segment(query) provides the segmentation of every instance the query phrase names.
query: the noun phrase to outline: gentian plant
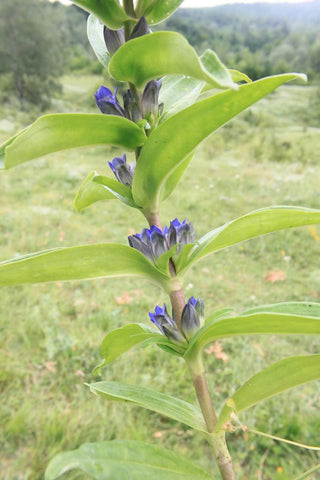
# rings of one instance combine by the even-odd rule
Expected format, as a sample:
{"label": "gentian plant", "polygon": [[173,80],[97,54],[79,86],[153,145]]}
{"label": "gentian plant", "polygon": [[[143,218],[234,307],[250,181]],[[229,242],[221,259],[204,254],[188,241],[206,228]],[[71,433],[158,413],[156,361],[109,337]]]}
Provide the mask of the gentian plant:
{"label": "gentian plant", "polygon": [[[162,227],[159,211],[160,205],[171,195],[191,161],[195,150],[206,138],[238,114],[286,82],[305,78],[303,74],[290,73],[264,78],[253,82],[243,73],[227,68],[212,50],[207,50],[200,58],[181,34],[165,31],[151,32],[152,26],[161,22],[181,4],[181,0],[80,0],[73,2],[89,12],[88,27],[89,40],[98,57],[119,87],[113,91],[102,85],[94,96],[100,112],[93,114],[52,114],[41,117],[33,124],[3,144],[0,151],[2,167],[10,168],[47,154],[71,148],[99,144],[119,146],[127,153],[108,162],[114,177],[91,172],[81,186],[75,200],[76,209],[81,210],[99,201],[116,199],[141,212],[141,218],[146,221],[141,232],[129,236],[129,244],[104,243],[55,249],[27,255],[0,263],[0,285],[7,285],[105,277],[134,276],[148,279],[162,289],[165,303],[161,306],[150,305],[149,324],[130,324],[109,332],[102,342],[101,351],[103,361],[95,370],[99,371],[134,346],[152,344],[186,363],[197,395],[199,406],[193,405],[164,393],[160,394],[141,387],[114,382],[102,381],[89,385],[91,391],[104,397],[133,403],[185,424],[205,437],[211,445],[223,479],[235,479],[236,475],[226,441],[226,432],[232,432],[241,412],[275,394],[320,377],[320,355],[296,356],[283,359],[255,375],[229,397],[222,406],[214,406],[210,397],[202,356],[203,348],[214,340],[234,335],[277,334],[315,335],[320,333],[320,305],[315,303],[287,303],[258,307],[237,315],[226,309],[204,314],[204,300],[192,297],[186,300],[184,290],[184,274],[199,261],[221,250],[252,238],[281,230],[320,222],[320,210],[290,206],[273,206],[248,213],[211,231],[199,238],[188,215],[186,220],[173,219],[168,227]],[[46,470],[45,480],[52,480],[75,468],[82,469],[89,477],[99,480],[105,479],[210,480],[212,475],[190,461],[162,448],[139,442],[118,440],[84,445],[79,449],[56,456]],[[127,154],[130,150],[136,155],[134,164],[127,163]]]}

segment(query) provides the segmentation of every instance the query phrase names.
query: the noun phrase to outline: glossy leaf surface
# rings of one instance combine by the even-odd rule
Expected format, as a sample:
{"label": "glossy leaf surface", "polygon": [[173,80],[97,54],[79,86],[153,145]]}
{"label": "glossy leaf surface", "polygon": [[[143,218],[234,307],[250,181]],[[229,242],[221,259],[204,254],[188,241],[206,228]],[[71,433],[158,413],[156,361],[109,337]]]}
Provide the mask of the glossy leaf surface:
{"label": "glossy leaf surface", "polygon": [[90,44],[96,55],[101,64],[107,68],[110,60],[110,57],[107,50],[104,38],[103,29],[104,31],[104,25],[100,22],[98,18],[91,14],[87,20],[87,34]]}
{"label": "glossy leaf surface", "polygon": [[181,4],[183,0],[155,0],[151,1],[147,0],[142,2],[142,4],[146,4],[149,8],[145,8],[143,15],[145,16],[147,20],[150,25],[157,24],[170,16]]}
{"label": "glossy leaf surface", "polygon": [[47,468],[45,475],[45,480],[54,480],[70,470],[79,469],[84,473],[95,480],[156,480],[214,480],[211,476],[200,468],[181,456],[176,454],[172,451],[145,443],[134,441],[109,441],[111,442],[89,443],[82,445],[79,449],[59,454],[52,459]]}
{"label": "glossy leaf surface", "polygon": [[296,315],[314,317],[320,318],[320,303],[310,302],[283,302],[278,304],[264,305],[260,306],[249,309],[242,313],[242,315],[247,315],[256,313],[267,312],[282,313]]}
{"label": "glossy leaf surface", "polygon": [[252,238],[285,229],[307,225],[315,223],[320,223],[320,210],[309,209],[299,207],[281,206],[266,208],[252,212],[213,230],[200,239],[195,246],[189,253],[189,257],[182,269],[183,270],[187,269],[193,264],[210,254]]}
{"label": "glossy leaf surface", "polygon": [[128,351],[137,345],[145,345],[154,343],[155,344],[165,345],[174,350],[178,353],[183,354],[184,350],[179,346],[171,342],[165,337],[155,330],[142,324],[130,324],[123,327],[113,330],[106,335],[101,345],[100,352],[104,360],[93,372],[96,373],[103,367],[111,363],[122,354]]}
{"label": "glossy leaf surface", "polygon": [[134,123],[124,118],[118,116],[98,114],[53,114],[43,116],[36,120],[33,124],[16,136],[4,143],[0,148],[0,168],[10,168],[17,165],[37,158],[48,154],[72,148],[101,144],[110,144],[123,147],[132,150],[143,144],[146,139],[144,132]]}
{"label": "glossy leaf surface", "polygon": [[267,334],[288,335],[286,334],[316,335],[320,335],[320,317],[312,317],[310,316],[271,312],[273,313],[260,312],[262,313],[254,313],[246,315],[233,316],[228,318],[224,318],[218,321],[213,313],[213,318],[209,317],[204,325],[191,340],[185,356],[193,355],[207,344],[217,339],[233,336],[246,335]]}
{"label": "glossy leaf surface", "polygon": [[109,243],[110,244],[96,244],[64,248],[40,252],[0,263],[0,286],[59,281],[85,279],[103,277],[134,276],[146,277],[160,284],[167,279],[142,254],[129,246]]}
{"label": "glossy leaf surface", "polygon": [[[183,36],[174,32],[157,32],[134,39],[120,47],[113,56],[109,64],[109,72],[116,80],[131,82],[139,88],[143,87],[146,83],[152,79],[157,78],[170,74],[179,74],[196,78],[221,88],[229,88],[237,86],[233,83],[231,76],[228,71],[215,55],[214,73],[211,73],[204,67],[195,51]],[[157,61],[153,61],[156,57]]]}
{"label": "glossy leaf surface", "polygon": [[320,378],[320,355],[309,355],[307,356],[300,356],[288,358],[275,363],[251,378],[232,395],[227,401],[223,407],[218,420],[217,428],[219,428],[228,420],[233,412],[237,414],[262,401],[284,391],[303,384]]}
{"label": "glossy leaf surface", "polygon": [[196,407],[182,400],[176,398],[169,395],[160,393],[146,388],[123,384],[118,382],[111,382],[103,381],[88,385],[93,393],[115,401],[126,401],[153,411],[185,424],[197,430],[205,431],[205,425],[200,410]]}
{"label": "glossy leaf surface", "polygon": [[193,152],[197,146],[216,130],[242,111],[284,83],[297,78],[297,74],[287,74],[267,78],[240,86],[238,91],[230,90],[220,93],[196,103],[184,110],[171,117],[152,133],[142,148],[135,174],[133,184],[133,196],[135,201],[147,211],[154,212],[158,211],[162,193],[166,180],[173,170]]}
{"label": "glossy leaf surface", "polygon": [[111,29],[116,30],[122,27],[124,22],[128,20],[129,18],[122,6],[119,4],[118,0],[71,0],[77,5],[86,11],[95,15],[104,24]]}

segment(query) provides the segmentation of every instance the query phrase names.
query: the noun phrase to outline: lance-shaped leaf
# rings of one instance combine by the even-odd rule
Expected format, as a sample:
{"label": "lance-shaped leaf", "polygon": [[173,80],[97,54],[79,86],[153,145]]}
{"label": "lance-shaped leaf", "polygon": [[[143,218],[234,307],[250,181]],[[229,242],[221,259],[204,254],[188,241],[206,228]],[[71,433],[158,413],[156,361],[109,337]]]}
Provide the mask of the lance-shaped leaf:
{"label": "lance-shaped leaf", "polygon": [[108,144],[123,147],[130,150],[133,150],[144,143],[146,139],[144,132],[134,123],[126,119],[119,116],[96,114],[49,114],[41,117],[20,133],[0,146],[0,168],[10,168],[17,165],[51,153],[77,147],[81,147],[89,145]]}
{"label": "lance-shaped leaf", "polygon": [[139,0],[138,12],[137,12],[139,16],[145,16],[149,24],[157,24],[167,18],[179,7],[183,0]]}
{"label": "lance-shaped leaf", "polygon": [[316,317],[320,318],[320,303],[310,302],[284,302],[276,304],[266,305],[257,306],[242,312],[242,315],[247,315],[255,313],[268,312],[282,313],[296,315],[307,316],[312,317]]}
{"label": "lance-shaped leaf", "polygon": [[198,407],[192,405],[184,401],[169,395],[160,393],[146,388],[123,384],[118,382],[113,382],[103,381],[88,385],[93,393],[115,401],[123,401],[131,403],[156,412],[187,425],[193,428],[204,432],[206,429],[202,415]]}
{"label": "lance-shaped leaf", "polygon": [[128,246],[118,244],[106,243],[56,249],[19,257],[0,263],[0,286],[15,285],[27,283],[37,283],[57,281],[74,280],[104,277],[135,276],[147,277],[160,285],[168,279],[156,269],[143,254]]}
{"label": "lance-shaped leaf", "polygon": [[284,359],[270,366],[257,374],[250,379],[233,394],[227,401],[223,407],[218,420],[217,429],[221,428],[225,422],[229,420],[233,412],[237,414],[262,401],[284,391],[303,384],[320,378],[320,355],[309,355],[307,356],[299,356]]}
{"label": "lance-shaped leaf", "polygon": [[123,25],[129,18],[125,11],[118,1],[119,0],[71,0],[77,5],[86,11],[93,14],[100,19],[102,23],[111,29],[115,30],[120,29]]}
{"label": "lance-shaped leaf", "polygon": [[74,205],[79,212],[96,202],[102,200],[118,199],[127,205],[134,208],[139,208],[135,203],[132,197],[131,188],[107,176],[100,175],[96,172],[92,172],[84,181],[80,186],[74,201]]}
{"label": "lance-shaped leaf", "polygon": [[220,88],[236,88],[236,84],[232,80],[231,76],[226,68],[215,55],[215,60],[211,59],[215,64],[211,74],[203,65],[195,51],[183,36],[174,32],[157,32],[134,39],[120,47],[113,56],[109,64],[109,72],[117,81],[127,81],[132,83],[139,88],[143,87],[149,80],[161,77],[168,74],[179,74],[193,77]]}
{"label": "lance-shaped leaf", "polygon": [[108,442],[90,443],[82,445],[79,449],[59,454],[52,459],[45,472],[45,480],[55,480],[67,472],[77,468],[94,480],[122,480],[126,479],[135,480],[213,480],[212,476],[185,458],[169,450],[142,442],[132,441],[112,441]]}
{"label": "lance-shaped leaf", "polygon": [[196,262],[210,254],[252,238],[284,229],[308,225],[315,223],[320,223],[320,210],[289,206],[275,206],[254,211],[213,230],[200,239],[189,254],[189,258],[181,268],[181,271],[184,271]]}
{"label": "lance-shaped leaf", "polygon": [[157,344],[164,345],[175,351],[178,355],[182,355],[186,349],[181,346],[175,344],[152,328],[141,324],[130,324],[123,327],[113,330],[106,335],[101,345],[100,352],[104,360],[99,366],[95,368],[94,373],[98,373],[101,368],[111,363],[122,354],[128,351],[137,345],[144,346],[151,344]]}
{"label": "lance-shaped leaf", "polygon": [[157,128],[150,136],[144,145],[141,151],[133,182],[133,196],[137,204],[143,207],[145,211],[154,212],[158,211],[163,188],[168,177],[186,157],[190,155],[198,145],[216,130],[242,111],[268,94],[284,83],[299,77],[296,73],[269,77],[240,86],[238,91],[230,90],[220,93],[196,103],[184,110],[171,117]]}
{"label": "lance-shaped leaf", "polygon": [[97,57],[101,64],[107,68],[110,60],[110,56],[107,50],[103,31],[105,26],[100,22],[98,18],[91,14],[88,18],[87,23],[87,35],[92,48]]}
{"label": "lance-shaped leaf", "polygon": [[214,313],[212,318],[208,318],[205,324],[194,336],[191,340],[185,355],[187,357],[195,355],[205,346],[215,340],[232,336],[254,335],[261,334],[269,334],[286,335],[290,334],[311,335],[320,335],[320,317],[313,317],[305,315],[280,313],[273,312],[269,313],[265,312],[228,317],[217,320]]}

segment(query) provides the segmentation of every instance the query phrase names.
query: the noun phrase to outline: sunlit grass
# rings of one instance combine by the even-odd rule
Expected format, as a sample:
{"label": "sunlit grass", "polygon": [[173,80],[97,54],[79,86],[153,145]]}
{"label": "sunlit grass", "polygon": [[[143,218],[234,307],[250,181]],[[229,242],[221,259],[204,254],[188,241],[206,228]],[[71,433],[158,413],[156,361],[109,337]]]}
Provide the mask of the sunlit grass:
{"label": "sunlit grass", "polygon": [[[130,322],[148,322],[147,312],[167,298],[162,292],[149,284],[125,279],[102,280],[4,288],[1,297],[1,347],[5,355],[0,359],[2,450],[1,478],[8,480],[40,480],[48,460],[57,452],[78,447],[83,442],[119,438],[149,441],[174,449],[215,472],[210,448],[202,438],[182,425],[147,411],[93,397],[83,383],[98,379],[90,373],[99,360],[99,345],[108,330]],[[305,112],[314,87],[285,86],[217,133],[200,148],[180,185],[161,210],[164,225],[173,217],[192,219],[198,237],[217,226],[254,209],[277,204],[299,205],[320,208],[319,187],[319,129],[307,125]],[[101,146],[55,154],[1,174],[1,259],[52,247],[108,241],[125,243],[128,234],[142,229],[146,224],[139,213],[115,201],[97,204],[80,214],[71,205],[78,187],[90,171],[107,172],[106,162],[119,151]],[[319,301],[320,289],[319,239],[320,226],[291,230],[256,239],[210,257],[189,272],[185,282],[187,295],[204,296],[207,314],[229,305],[238,311],[255,305],[285,301]],[[211,352],[205,354],[210,387],[217,410],[226,396],[253,374],[272,362],[290,355],[319,352],[319,339],[308,337],[258,337],[229,339],[219,342],[229,361],[224,362]],[[254,408],[240,417],[244,423],[259,430],[311,444],[317,444],[320,421],[318,410],[319,384],[313,383],[281,395]],[[316,454],[277,444],[271,440],[241,432],[229,437],[239,480],[290,480],[320,460]],[[192,402],[196,402],[184,363],[153,347],[131,351],[102,372],[102,379],[122,381],[169,393]],[[66,77],[65,82],[65,97],[56,104],[55,111],[96,111],[91,95],[102,80],[90,77]],[[0,125],[0,138],[4,140],[16,129],[28,124],[30,116],[21,113],[17,115],[7,107],[2,113],[11,121]]]}

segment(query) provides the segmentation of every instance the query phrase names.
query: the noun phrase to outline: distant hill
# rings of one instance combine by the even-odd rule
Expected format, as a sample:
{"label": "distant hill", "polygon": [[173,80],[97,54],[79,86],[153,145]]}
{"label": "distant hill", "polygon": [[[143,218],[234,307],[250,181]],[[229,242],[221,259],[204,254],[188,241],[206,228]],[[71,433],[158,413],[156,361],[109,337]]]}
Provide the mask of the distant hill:
{"label": "distant hill", "polygon": [[257,4],[236,4],[200,9],[180,9],[164,23],[160,25],[158,29],[169,29],[183,33],[192,45],[200,52],[208,48],[215,50],[224,62],[230,67],[242,69],[254,79],[265,75],[284,72],[290,70],[306,72],[311,79],[319,79],[320,75],[320,0],[315,0],[309,3],[293,4],[284,3],[274,4],[261,3]]}

